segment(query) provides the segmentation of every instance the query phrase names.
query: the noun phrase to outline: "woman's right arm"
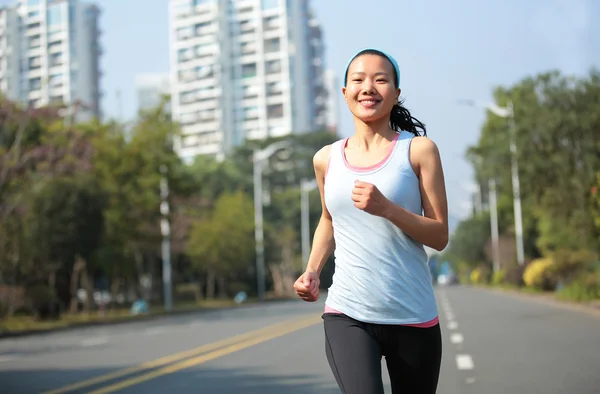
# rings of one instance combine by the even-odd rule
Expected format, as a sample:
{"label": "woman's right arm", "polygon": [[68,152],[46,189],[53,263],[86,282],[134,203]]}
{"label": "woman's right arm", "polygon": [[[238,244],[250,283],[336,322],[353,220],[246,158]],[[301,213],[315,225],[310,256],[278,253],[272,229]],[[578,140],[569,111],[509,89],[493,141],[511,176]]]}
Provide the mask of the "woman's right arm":
{"label": "woman's right arm", "polygon": [[320,219],[315,231],[306,271],[309,272],[315,272],[319,276],[325,263],[333,251],[335,246],[333,234],[332,218],[326,206],[324,199],[324,185],[325,177],[330,157],[331,145],[327,145],[319,150],[313,157],[313,165],[321,199],[322,211]]}

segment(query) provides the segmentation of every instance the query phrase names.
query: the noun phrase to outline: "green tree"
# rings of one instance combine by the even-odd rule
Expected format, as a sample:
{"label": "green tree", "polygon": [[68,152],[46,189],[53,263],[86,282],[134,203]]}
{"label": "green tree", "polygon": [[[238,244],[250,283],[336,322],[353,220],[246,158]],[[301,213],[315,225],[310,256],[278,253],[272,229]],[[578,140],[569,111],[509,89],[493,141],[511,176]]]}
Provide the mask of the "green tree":
{"label": "green tree", "polygon": [[[497,103],[503,107],[510,99],[514,105],[517,147],[525,232],[528,236],[526,253],[531,257],[535,257],[539,250],[545,253],[564,248],[574,249],[591,248],[596,244],[597,233],[590,214],[592,199],[588,191],[594,183],[597,170],[600,166],[600,119],[597,115],[600,108],[600,74],[593,69],[586,78],[578,79],[564,76],[557,72],[551,72],[524,79],[510,88],[497,88],[494,94]],[[499,182],[499,207],[501,223],[505,223],[507,217],[512,218],[512,193],[508,122],[490,113],[477,144],[468,151],[480,182],[494,176]],[[564,236],[567,228],[570,236]]]}
{"label": "green tree", "polygon": [[198,220],[192,226],[187,245],[187,253],[197,271],[205,273],[207,279],[206,288],[207,298],[213,298],[215,291],[215,281],[218,280],[220,287],[220,292],[222,296],[226,294],[226,281],[230,278],[232,273],[246,270],[252,266],[254,251],[254,228],[253,203],[242,190],[234,193],[222,193],[216,201],[214,210],[208,218]]}

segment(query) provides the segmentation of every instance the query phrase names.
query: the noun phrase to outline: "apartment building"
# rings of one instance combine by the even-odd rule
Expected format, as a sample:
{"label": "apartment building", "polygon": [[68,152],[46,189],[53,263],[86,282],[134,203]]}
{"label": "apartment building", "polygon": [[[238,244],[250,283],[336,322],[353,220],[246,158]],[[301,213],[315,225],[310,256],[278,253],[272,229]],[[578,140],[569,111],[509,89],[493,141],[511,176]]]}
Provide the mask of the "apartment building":
{"label": "apartment building", "polygon": [[96,117],[101,118],[100,98],[101,94],[99,83],[101,76],[99,60],[101,55],[101,48],[99,43],[100,31],[98,24],[101,11],[95,4],[82,4],[77,0],[20,0],[11,5],[0,7],[0,87],[3,95],[13,100],[35,107],[61,103],[68,104],[79,103],[78,118],[84,120]]}
{"label": "apartment building", "polygon": [[[170,95],[170,74],[154,73],[147,73],[136,75],[135,81],[137,101],[137,106],[138,110],[149,110],[157,107],[160,103],[164,95]],[[167,107],[170,111],[170,103]]]}
{"label": "apartment building", "polygon": [[305,132],[326,128],[327,91],[324,84],[322,31],[309,6],[309,0],[169,0],[172,108],[174,119],[182,125],[183,136],[176,146],[183,159],[192,159],[197,155],[223,155],[247,139],[261,139],[271,136],[282,136],[294,132]]}

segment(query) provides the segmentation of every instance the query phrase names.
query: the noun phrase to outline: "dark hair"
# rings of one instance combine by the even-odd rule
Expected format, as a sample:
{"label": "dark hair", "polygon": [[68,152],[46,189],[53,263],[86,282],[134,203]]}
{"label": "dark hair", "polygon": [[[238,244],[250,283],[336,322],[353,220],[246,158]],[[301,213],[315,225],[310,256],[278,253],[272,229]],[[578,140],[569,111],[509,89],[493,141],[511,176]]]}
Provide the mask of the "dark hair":
{"label": "dark hair", "polygon": [[[425,125],[420,121],[411,115],[410,111],[405,107],[403,105],[404,101],[399,99],[399,102],[393,106],[389,119],[390,127],[398,132],[404,130],[412,133],[416,136],[427,136]],[[367,49],[360,52],[353,57],[349,63],[345,71],[344,82],[344,86],[346,86],[347,82],[349,67],[353,60],[363,55],[375,55],[385,58],[392,66],[394,77],[394,81],[395,87],[399,87],[399,76],[393,63],[387,55],[380,51],[372,49]]]}

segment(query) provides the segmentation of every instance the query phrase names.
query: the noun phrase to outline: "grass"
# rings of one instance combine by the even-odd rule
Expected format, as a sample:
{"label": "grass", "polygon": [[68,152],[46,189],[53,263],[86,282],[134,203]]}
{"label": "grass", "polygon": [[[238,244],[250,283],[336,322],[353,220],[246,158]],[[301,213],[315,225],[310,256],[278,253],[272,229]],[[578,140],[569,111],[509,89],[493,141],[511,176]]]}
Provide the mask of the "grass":
{"label": "grass", "polygon": [[[0,333],[14,333],[26,331],[45,331],[79,325],[98,323],[98,324],[125,321],[133,321],[154,316],[163,315],[168,313],[163,306],[152,306],[149,313],[144,315],[130,315],[129,308],[115,309],[108,310],[103,314],[96,312],[91,313],[63,314],[58,320],[42,321],[38,321],[32,316],[16,316],[5,318],[0,320]],[[176,303],[171,313],[216,309],[235,306],[234,301],[229,299],[216,299],[214,300],[205,300],[198,302]],[[249,299],[246,303],[252,303],[256,300]]]}

